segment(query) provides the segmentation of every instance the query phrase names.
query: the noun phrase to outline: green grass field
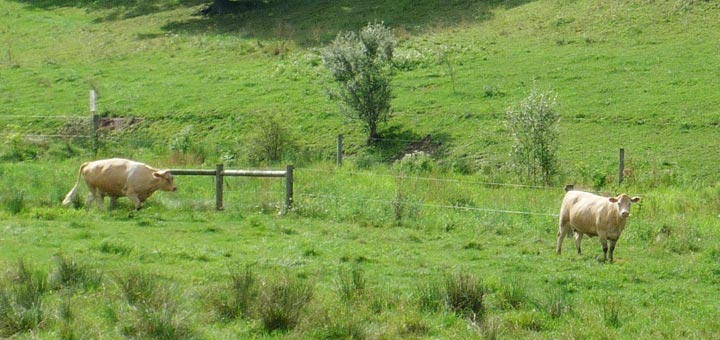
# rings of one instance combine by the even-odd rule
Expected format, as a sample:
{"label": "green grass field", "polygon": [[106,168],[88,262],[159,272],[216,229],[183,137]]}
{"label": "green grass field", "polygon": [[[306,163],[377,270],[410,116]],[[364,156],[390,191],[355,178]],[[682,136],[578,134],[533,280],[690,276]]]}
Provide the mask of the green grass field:
{"label": "green grass field", "polygon": [[[716,1],[398,1],[268,2],[256,9],[226,16],[200,17],[203,1],[105,1],[0,1],[0,264],[0,337],[23,339],[216,339],[239,338],[278,339],[612,339],[707,339],[720,337],[718,281],[720,277],[718,152],[720,39],[720,7]],[[398,36],[392,119],[379,131],[388,140],[370,148],[364,135],[325,94],[330,83],[319,52],[340,32],[359,28],[372,21],[384,21]],[[161,168],[209,168],[222,161],[227,169],[296,167],[294,210],[281,215],[285,184],[282,179],[226,178],[225,211],[214,212],[214,177],[177,176],[178,193],[157,192],[142,211],[134,212],[127,198],[115,210],[62,209],[60,203],[74,183],[80,163],[91,159],[116,156],[136,159]],[[553,185],[534,188],[509,170],[510,135],[504,119],[506,109],[522,100],[533,87],[555,91],[560,103],[560,171]],[[643,196],[617,246],[615,264],[598,262],[602,250],[597,239],[584,238],[582,256],[576,256],[572,239],[565,240],[562,256],[555,255],[557,216],[565,184],[611,194],[623,192]],[[294,141],[282,162],[267,164],[253,161],[254,138],[264,117],[278,117]],[[103,133],[97,156],[92,153],[88,92],[97,89],[100,116],[134,118],[140,122],[122,130]],[[426,163],[393,164],[407,143],[429,135],[443,145]],[[334,164],[336,135],[344,134],[347,154],[342,168]],[[618,148],[625,148],[627,179],[617,184]]]}

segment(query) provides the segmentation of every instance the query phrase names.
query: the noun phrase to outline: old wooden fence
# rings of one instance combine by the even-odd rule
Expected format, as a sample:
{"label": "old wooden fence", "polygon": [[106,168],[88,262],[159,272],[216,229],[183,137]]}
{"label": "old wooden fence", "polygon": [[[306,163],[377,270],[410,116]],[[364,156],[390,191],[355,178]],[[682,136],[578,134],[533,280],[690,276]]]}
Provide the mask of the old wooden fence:
{"label": "old wooden fence", "polygon": [[285,170],[225,170],[223,164],[217,164],[215,170],[205,169],[174,169],[168,170],[174,175],[188,175],[215,176],[216,180],[216,210],[223,210],[223,185],[225,176],[265,177],[284,177],[286,180],[286,187],[285,210],[291,209],[293,200],[293,177],[294,167],[289,164]]}

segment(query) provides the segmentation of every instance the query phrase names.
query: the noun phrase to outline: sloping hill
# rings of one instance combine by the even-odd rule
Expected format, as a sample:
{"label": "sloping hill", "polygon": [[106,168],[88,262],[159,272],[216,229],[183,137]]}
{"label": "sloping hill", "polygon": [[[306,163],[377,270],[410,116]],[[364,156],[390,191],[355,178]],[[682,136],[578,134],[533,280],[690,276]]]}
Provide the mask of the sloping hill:
{"label": "sloping hill", "polygon": [[618,148],[627,148],[631,167],[652,175],[651,182],[666,174],[694,179],[712,180],[720,157],[712,152],[720,124],[718,67],[720,63],[720,10],[716,2],[684,1],[539,1],[470,1],[401,1],[273,2],[233,15],[204,17],[196,14],[206,5],[202,1],[164,2],[95,2],[5,1],[0,6],[3,53],[0,115],[6,131],[52,134],[63,124],[50,119],[26,121],[27,116],[88,116],[87,91],[94,87],[100,92],[99,111],[106,116],[140,116],[149,118],[142,130],[127,138],[167,140],[189,125],[198,143],[207,143],[210,157],[216,157],[212,145],[246,143],[260,115],[280,115],[301,147],[309,153],[326,153],[334,147],[336,133],[346,134],[351,150],[364,144],[361,131],[337,113],[339,107],[325,96],[328,83],[318,50],[340,31],[357,29],[369,21],[382,21],[395,29],[400,40],[396,58],[401,66],[395,78],[394,117],[384,131],[388,139],[415,140],[430,134],[444,143],[447,163],[460,162],[472,170],[501,168],[507,158],[510,140],[502,118],[506,109],[523,98],[533,86],[557,92],[562,116],[560,156],[568,179],[589,180],[592,172],[612,173]]}

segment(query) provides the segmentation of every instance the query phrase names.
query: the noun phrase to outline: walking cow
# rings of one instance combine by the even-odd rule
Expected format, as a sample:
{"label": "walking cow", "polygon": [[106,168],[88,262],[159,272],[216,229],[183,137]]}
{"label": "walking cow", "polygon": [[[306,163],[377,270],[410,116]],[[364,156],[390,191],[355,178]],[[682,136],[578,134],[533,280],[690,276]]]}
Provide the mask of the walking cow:
{"label": "walking cow", "polygon": [[97,200],[99,209],[104,208],[104,196],[111,196],[111,203],[115,204],[119,197],[128,197],[134,204],[137,210],[141,209],[145,200],[158,190],[169,191],[173,192],[177,189],[174,183],[174,176],[168,170],[158,170],[139,162],[125,159],[114,158],[83,163],[80,168],[76,184],[63,200],[63,206],[67,207],[72,204],[77,195],[81,176],[83,177],[90,191],[85,208],[89,209],[91,202]]}
{"label": "walking cow", "polygon": [[557,254],[561,254],[562,240],[573,231],[578,254],[581,254],[581,243],[583,235],[598,236],[603,248],[604,255],[603,259],[607,261],[608,249],[607,241],[609,240],[609,258],[612,263],[615,246],[625,226],[630,213],[631,205],[640,201],[640,197],[631,197],[625,194],[614,197],[604,197],[585,192],[571,190],[566,193],[561,206],[559,221],[559,227],[557,243]]}

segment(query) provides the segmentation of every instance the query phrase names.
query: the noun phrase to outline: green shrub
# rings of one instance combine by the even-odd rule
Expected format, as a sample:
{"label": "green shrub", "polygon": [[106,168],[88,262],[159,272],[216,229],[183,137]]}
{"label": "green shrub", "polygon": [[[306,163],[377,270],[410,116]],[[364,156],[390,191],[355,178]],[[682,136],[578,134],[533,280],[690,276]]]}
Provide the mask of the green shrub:
{"label": "green shrub", "polygon": [[338,90],[331,96],[341,100],[346,108],[345,112],[348,117],[361,121],[364,129],[368,134],[368,142],[372,142],[380,136],[378,132],[378,125],[387,121],[390,115],[392,92],[391,82],[393,53],[396,43],[392,32],[381,23],[367,24],[359,33],[352,32],[340,33],[328,48],[324,50],[323,58],[325,66],[330,72],[333,78],[338,84]]}
{"label": "green shrub", "polygon": [[248,153],[251,162],[264,163],[270,164],[281,161],[286,153],[294,149],[293,142],[293,138],[288,128],[283,122],[282,118],[275,116],[263,116],[258,123],[254,133],[251,134]]}
{"label": "green shrub", "polygon": [[512,108],[507,111],[507,123],[513,138],[513,144],[511,153],[513,162],[519,173],[525,175],[530,182],[550,184],[559,170],[557,157],[558,143],[558,128],[560,116],[556,111],[557,101],[557,96],[550,92],[541,92],[534,87],[528,96],[516,108]]}

